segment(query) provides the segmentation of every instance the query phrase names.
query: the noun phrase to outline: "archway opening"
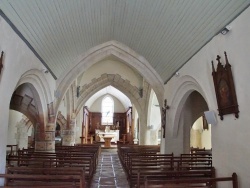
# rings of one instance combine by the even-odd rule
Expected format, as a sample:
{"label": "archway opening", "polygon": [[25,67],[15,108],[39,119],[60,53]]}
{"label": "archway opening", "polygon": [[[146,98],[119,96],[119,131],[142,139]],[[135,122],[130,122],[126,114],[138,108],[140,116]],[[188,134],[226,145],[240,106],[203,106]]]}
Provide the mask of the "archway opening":
{"label": "archway opening", "polygon": [[[183,149],[182,153],[190,153],[191,146],[190,143],[192,143],[191,132],[192,127],[198,129],[199,134],[203,128],[203,122],[199,122],[201,121],[200,117],[204,116],[204,112],[208,110],[208,106],[205,100],[202,95],[198,92],[197,91],[193,91],[187,98],[182,109],[181,114],[181,120],[179,123],[179,127],[183,128],[177,132],[180,132],[178,133],[183,135]],[[210,143],[211,141],[211,131],[210,133]],[[198,139],[202,139],[201,135],[198,135],[201,137]],[[203,144],[199,143],[199,147]],[[211,125],[210,127],[210,132],[211,130]],[[202,125],[202,128],[198,128],[201,127]],[[209,138],[206,138],[207,139],[209,140]],[[204,137],[205,138],[205,134]]]}
{"label": "archway opening", "polygon": [[[134,138],[134,121],[132,121],[134,115],[134,111],[136,111],[135,107],[131,103],[130,99],[123,93],[119,90],[112,86],[107,86],[97,92],[85,102],[84,108],[85,112],[83,113],[85,116],[83,119],[84,124],[82,128],[84,129],[83,133],[90,135],[94,135],[93,140],[96,142],[104,142],[104,136],[107,135],[113,136],[111,142],[116,143],[124,138],[127,142],[129,140],[132,142]],[[88,119],[89,122],[86,122],[85,119]],[[86,109],[88,110],[87,115],[86,114]]]}
{"label": "archway opening", "polygon": [[42,108],[38,93],[32,84],[24,83],[17,87],[13,94],[10,102],[9,125],[8,130],[9,128],[8,135],[8,145],[17,145],[17,149],[22,148],[35,147],[35,141],[43,140],[43,134],[39,134],[44,131],[44,117],[42,112]]}
{"label": "archway opening", "polygon": [[211,145],[211,124],[207,124],[206,120],[204,116],[204,115],[200,117],[195,121],[190,130],[190,146],[191,150],[199,149],[210,150],[211,150],[212,146]]}
{"label": "archway opening", "polygon": [[17,150],[17,149],[28,148],[34,148],[35,143],[34,132],[34,126],[32,122],[23,114],[19,112],[14,110],[10,110],[9,115],[8,135],[7,146],[7,154],[11,154],[10,153],[10,151],[15,152],[13,153],[11,153],[13,156]]}
{"label": "archway opening", "polygon": [[153,145],[159,145],[161,141],[161,108],[159,104],[159,102],[155,93],[153,89],[151,89],[150,97],[148,107],[148,118],[147,122],[148,122],[147,128],[148,136],[148,143],[146,144]]}

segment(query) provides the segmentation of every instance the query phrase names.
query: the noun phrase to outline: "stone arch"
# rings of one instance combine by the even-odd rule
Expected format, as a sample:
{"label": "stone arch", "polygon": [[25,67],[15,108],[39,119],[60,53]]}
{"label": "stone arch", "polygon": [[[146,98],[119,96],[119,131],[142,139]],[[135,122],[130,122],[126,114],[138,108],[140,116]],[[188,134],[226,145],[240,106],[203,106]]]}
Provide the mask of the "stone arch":
{"label": "stone arch", "polygon": [[208,110],[208,106],[207,103],[203,97],[199,92],[195,91],[194,91],[190,93],[190,94],[187,98],[182,109],[181,116],[182,122],[179,122],[179,130],[180,128],[182,129],[181,132],[183,132],[183,153],[189,153],[190,151],[190,131],[194,123],[197,119],[203,115],[203,112]]}
{"label": "stone arch", "polygon": [[16,86],[16,88],[23,84],[27,83],[31,85],[32,85],[32,90],[37,93],[35,96],[34,100],[39,101],[40,101],[41,106],[39,106],[40,110],[40,113],[42,113],[44,118],[44,121],[45,123],[48,117],[48,116],[46,112],[48,111],[47,106],[49,104],[53,101],[52,91],[51,93],[49,85],[44,75],[40,70],[36,69],[31,69],[23,74],[18,82]]}
{"label": "stone arch", "polygon": [[[23,74],[19,80],[17,84],[10,103],[10,109],[16,110],[24,114],[29,118],[30,118],[35,128],[35,139],[36,141],[35,148],[39,150],[45,150],[48,144],[47,143],[46,137],[50,136],[46,132],[46,125],[48,122],[48,105],[52,100],[52,96],[49,85],[45,77],[41,71],[37,69],[31,69]],[[20,96],[17,91],[20,87]],[[30,97],[27,93],[31,93]],[[53,138],[53,134],[52,136],[49,138]],[[53,143],[53,139],[52,141],[51,143]]]}
{"label": "stone arch", "polygon": [[90,97],[95,93],[101,89],[102,89],[110,85],[114,87],[124,93],[132,102],[135,106],[137,110],[140,115],[142,114],[143,110],[146,106],[147,100],[147,93],[151,91],[149,85],[146,83],[144,83],[144,89],[143,87],[144,94],[142,98],[140,95],[140,90],[135,86],[131,85],[129,81],[128,80],[124,80],[120,75],[116,74],[104,74],[100,77],[92,80],[90,84],[86,84],[81,88],[80,93],[80,97],[78,98],[76,110],[76,114],[78,114],[81,108]]}
{"label": "stone arch", "polygon": [[63,113],[62,115],[60,111],[59,111],[57,116],[56,119],[56,125],[57,127],[57,123],[60,127],[60,134],[61,138],[63,135],[63,131],[66,129],[67,125],[67,121],[65,117],[64,118]]}
{"label": "stone arch", "polygon": [[56,120],[56,124],[57,122],[60,126],[62,131],[64,129],[65,129],[67,125],[67,121],[65,117],[60,113],[62,112],[58,112],[58,113]]}
{"label": "stone arch", "polygon": [[157,73],[151,66],[147,60],[128,47],[123,44],[116,41],[110,41],[92,48],[88,51],[82,55],[74,62],[74,66],[66,72],[58,79],[57,84],[58,85],[56,93],[58,94],[58,99],[57,97],[55,108],[57,112],[61,101],[65,93],[76,77],[86,70],[94,64],[110,56],[114,56],[124,62],[129,66],[135,68],[144,78],[150,85],[154,90],[161,105],[163,101],[164,88],[162,80]]}
{"label": "stone arch", "polygon": [[[179,82],[178,83],[175,91],[173,91],[173,98],[171,102],[170,106],[174,106],[177,108],[172,109],[170,113],[168,115],[169,120],[170,118],[171,123],[172,126],[173,124],[172,130],[172,134],[175,138],[177,136],[179,127],[179,121],[181,117],[181,113],[184,105],[186,101],[190,94],[194,91],[196,91],[203,97],[207,104],[207,98],[205,93],[201,86],[193,77],[189,76],[186,75],[186,76],[181,77]],[[173,118],[172,120],[171,118],[172,116]]]}
{"label": "stone arch", "polygon": [[[40,124],[43,123],[43,118],[39,117],[39,111],[40,101],[33,98],[36,95],[38,95],[37,91],[34,89],[33,85],[28,83],[25,83],[18,86],[13,94],[10,103],[10,109],[13,110],[20,112],[30,119],[29,120],[35,125],[38,123]],[[21,88],[28,88],[25,90],[31,90],[33,95],[31,96],[30,96],[25,93],[22,95],[16,92],[16,91]],[[35,101],[35,106],[33,103],[32,105],[33,101]]]}
{"label": "stone arch", "polygon": [[[33,130],[31,129],[35,127],[34,126],[30,119],[25,116],[23,116],[21,120],[17,123],[17,132],[16,134],[17,144],[19,148],[28,148],[29,146],[29,144],[34,147],[34,132],[31,132],[31,134],[30,136],[31,140],[29,140],[29,134],[28,136],[29,130],[31,131]],[[31,141],[30,143],[28,142]]]}

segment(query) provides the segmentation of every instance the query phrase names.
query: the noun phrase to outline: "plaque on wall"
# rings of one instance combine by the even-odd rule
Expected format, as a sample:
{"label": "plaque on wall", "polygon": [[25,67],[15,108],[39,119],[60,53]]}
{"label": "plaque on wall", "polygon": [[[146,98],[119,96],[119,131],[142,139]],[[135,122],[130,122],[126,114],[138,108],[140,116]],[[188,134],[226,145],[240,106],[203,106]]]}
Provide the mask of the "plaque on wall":
{"label": "plaque on wall", "polygon": [[217,101],[219,114],[221,120],[223,120],[223,115],[230,114],[234,113],[236,118],[240,117],[239,116],[239,112],[236,94],[235,89],[234,82],[231,69],[231,65],[229,63],[226,52],[224,52],[226,62],[224,67],[221,62],[220,60],[221,58],[218,54],[216,59],[218,62],[216,72],[214,67],[213,60],[212,63],[212,68],[213,72],[212,73],[214,84]]}

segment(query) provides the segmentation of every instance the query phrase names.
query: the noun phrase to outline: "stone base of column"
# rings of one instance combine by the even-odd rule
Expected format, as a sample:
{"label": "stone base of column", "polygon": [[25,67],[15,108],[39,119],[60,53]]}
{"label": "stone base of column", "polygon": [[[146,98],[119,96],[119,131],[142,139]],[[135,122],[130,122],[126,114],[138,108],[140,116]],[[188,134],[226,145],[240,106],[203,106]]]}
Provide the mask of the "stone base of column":
{"label": "stone base of column", "polygon": [[65,146],[74,146],[75,142],[75,136],[74,131],[67,130],[63,130],[62,141],[62,145]]}
{"label": "stone base of column", "polygon": [[74,146],[75,144],[75,136],[76,120],[74,119],[72,119],[71,118],[70,123],[66,130],[62,130],[62,145],[65,146]]}
{"label": "stone base of column", "polygon": [[55,124],[53,123],[48,123],[46,127],[45,126],[44,140],[38,140],[40,141],[36,140],[35,143],[35,150],[38,151],[54,151],[55,149]]}
{"label": "stone base of column", "polygon": [[55,149],[55,141],[35,141],[35,151],[54,151]]}

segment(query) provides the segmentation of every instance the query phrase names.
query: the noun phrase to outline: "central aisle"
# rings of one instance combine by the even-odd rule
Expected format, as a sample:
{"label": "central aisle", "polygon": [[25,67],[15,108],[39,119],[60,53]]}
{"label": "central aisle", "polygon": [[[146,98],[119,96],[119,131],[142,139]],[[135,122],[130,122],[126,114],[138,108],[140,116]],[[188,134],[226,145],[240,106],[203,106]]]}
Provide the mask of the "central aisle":
{"label": "central aisle", "polygon": [[129,188],[125,173],[119,160],[118,154],[117,153],[117,149],[103,149],[102,147],[102,151],[99,160],[98,166],[95,174],[94,175],[91,185],[91,188]]}

